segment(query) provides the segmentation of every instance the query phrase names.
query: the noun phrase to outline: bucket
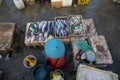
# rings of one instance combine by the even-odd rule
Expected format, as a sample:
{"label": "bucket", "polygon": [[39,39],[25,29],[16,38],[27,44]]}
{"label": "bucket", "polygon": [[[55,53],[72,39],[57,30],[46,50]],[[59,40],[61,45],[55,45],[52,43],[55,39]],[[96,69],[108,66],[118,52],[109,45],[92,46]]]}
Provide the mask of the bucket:
{"label": "bucket", "polygon": [[77,4],[80,5],[85,5],[89,4],[90,0],[77,0]]}
{"label": "bucket", "polygon": [[41,65],[36,66],[32,73],[32,80],[44,80],[45,76],[46,78],[47,72],[44,65],[40,64]]}
{"label": "bucket", "polygon": [[[62,80],[63,79],[64,80],[63,77],[64,79],[64,75],[63,71],[59,70],[61,69],[57,69],[51,72],[50,73],[50,80]],[[56,76],[55,78],[55,74],[57,73],[60,73],[59,74],[60,75],[59,77],[58,74]],[[61,77],[60,76],[62,77],[62,79],[61,79],[57,79]],[[54,78],[53,79],[53,77],[54,77]]]}
{"label": "bucket", "polygon": [[29,55],[25,57],[23,61],[23,65],[27,68],[31,68],[35,66],[37,62],[37,58],[36,57],[32,55]]}
{"label": "bucket", "polygon": [[96,54],[92,51],[88,51],[85,53],[86,59],[86,60],[90,62],[94,62],[96,59]]}
{"label": "bucket", "polygon": [[53,67],[54,68],[58,68],[62,67],[66,64],[65,57],[63,56],[58,59],[55,59],[48,57],[48,59]]}

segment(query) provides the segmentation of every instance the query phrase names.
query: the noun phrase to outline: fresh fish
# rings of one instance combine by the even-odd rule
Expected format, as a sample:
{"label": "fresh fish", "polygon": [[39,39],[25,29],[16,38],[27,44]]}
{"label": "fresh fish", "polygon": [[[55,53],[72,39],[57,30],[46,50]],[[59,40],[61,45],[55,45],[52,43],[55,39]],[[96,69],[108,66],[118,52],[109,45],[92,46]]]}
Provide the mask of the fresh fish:
{"label": "fresh fish", "polygon": [[44,21],[43,27],[42,28],[42,32],[45,32],[45,29],[47,25],[47,21]]}
{"label": "fresh fish", "polygon": [[50,36],[52,33],[52,21],[48,21],[48,31],[47,31]]}
{"label": "fresh fish", "polygon": [[61,29],[61,33],[63,37],[64,35],[65,37],[63,29]]}
{"label": "fresh fish", "polygon": [[35,23],[33,24],[36,29],[37,27],[37,23]]}
{"label": "fresh fish", "polygon": [[48,30],[47,28],[47,32],[49,35],[51,28],[51,23],[52,22],[48,21],[48,27],[47,25]]}
{"label": "fresh fish", "polygon": [[59,30],[56,29],[56,34],[59,35]]}
{"label": "fresh fish", "polygon": [[51,24],[51,33],[54,34],[54,21],[52,21]]}
{"label": "fresh fish", "polygon": [[68,21],[64,19],[63,22],[66,26],[68,25],[67,22]]}
{"label": "fresh fish", "polygon": [[33,30],[35,29],[34,24],[31,23],[29,27],[31,31],[35,31]]}
{"label": "fresh fish", "polygon": [[61,28],[61,24],[63,23],[60,22],[57,24],[58,30]]}
{"label": "fresh fish", "polygon": [[44,34],[44,38],[48,37],[48,32],[45,32]]}
{"label": "fresh fish", "polygon": [[39,42],[40,42],[44,41],[44,37],[39,37]]}
{"label": "fresh fish", "polygon": [[34,40],[37,41],[39,40],[39,36],[38,35],[34,37]]}
{"label": "fresh fish", "polygon": [[60,31],[59,30],[58,36],[62,36]]}
{"label": "fresh fish", "polygon": [[67,30],[68,26],[67,19],[61,18],[62,19],[57,19],[56,22],[56,35],[59,36],[66,36],[67,34],[68,28]]}
{"label": "fresh fish", "polygon": [[67,32],[64,30],[63,29],[64,35],[65,36],[67,36]]}
{"label": "fresh fish", "polygon": [[35,37],[34,34],[31,38],[31,41],[29,42],[33,43]]}
{"label": "fresh fish", "polygon": [[31,32],[31,36],[35,35],[34,34],[34,32]]}
{"label": "fresh fish", "polygon": [[68,32],[68,28],[63,29],[67,32]]}
{"label": "fresh fish", "polygon": [[41,21],[39,24],[39,29],[43,29],[42,28],[44,24],[44,21]]}
{"label": "fresh fish", "polygon": [[65,27],[64,23],[61,21],[61,25],[60,23],[62,29],[66,28]]}

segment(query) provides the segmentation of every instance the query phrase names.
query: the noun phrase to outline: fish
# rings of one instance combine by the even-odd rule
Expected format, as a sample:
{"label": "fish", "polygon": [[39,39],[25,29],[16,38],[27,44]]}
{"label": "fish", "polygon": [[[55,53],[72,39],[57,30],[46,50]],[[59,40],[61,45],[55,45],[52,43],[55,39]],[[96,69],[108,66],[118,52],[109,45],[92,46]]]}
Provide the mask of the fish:
{"label": "fish", "polygon": [[51,24],[51,31],[53,35],[54,33],[54,21],[52,21]]}
{"label": "fish", "polygon": [[67,20],[63,18],[59,19],[57,19],[56,22],[56,35],[59,36],[67,36],[68,26]]}
{"label": "fish", "polygon": [[33,24],[36,29],[37,27],[37,23],[35,23]]}
{"label": "fish", "polygon": [[56,30],[56,35],[59,35],[59,30]]}
{"label": "fish", "polygon": [[64,36],[65,36],[64,33],[63,29],[61,29],[61,35]]}
{"label": "fish", "polygon": [[30,42],[33,43],[35,37],[34,34],[31,38]]}
{"label": "fish", "polygon": [[[83,26],[81,17],[79,16],[72,16],[70,19],[70,23],[71,27],[70,27],[72,31],[71,30],[72,33],[81,34],[82,29],[83,31]],[[72,29],[72,27],[73,27],[73,28]]]}
{"label": "fish", "polygon": [[66,28],[65,27],[65,25],[61,20],[61,24],[60,24],[62,29]]}
{"label": "fish", "polygon": [[61,22],[59,22],[57,26],[58,27],[58,31],[61,27]]}
{"label": "fish", "polygon": [[45,32],[44,34],[44,38],[48,37],[48,32]]}
{"label": "fish", "polygon": [[39,42],[40,42],[44,41],[44,37],[39,37]]}
{"label": "fish", "polygon": [[60,31],[59,30],[58,36],[62,36]]}
{"label": "fish", "polygon": [[34,27],[35,28],[32,22],[29,27],[30,30],[33,31],[34,31]]}
{"label": "fish", "polygon": [[47,21],[44,21],[44,24],[42,28],[42,32],[45,32],[45,29],[47,25]]}
{"label": "fish", "polygon": [[63,31],[65,36],[67,36],[67,33],[64,29]]}
{"label": "fish", "polygon": [[62,22],[67,26],[68,24],[67,25],[67,20],[64,19]]}
{"label": "fish", "polygon": [[51,23],[52,22],[48,21],[47,32],[49,34],[51,29],[51,25],[50,27]]}
{"label": "fish", "polygon": [[34,37],[34,40],[37,41],[39,40],[39,36],[38,35]]}
{"label": "fish", "polygon": [[42,28],[44,24],[44,21],[41,21],[39,24],[39,29],[43,29]]}
{"label": "fish", "polygon": [[31,32],[31,36],[35,35],[34,34],[34,32]]}

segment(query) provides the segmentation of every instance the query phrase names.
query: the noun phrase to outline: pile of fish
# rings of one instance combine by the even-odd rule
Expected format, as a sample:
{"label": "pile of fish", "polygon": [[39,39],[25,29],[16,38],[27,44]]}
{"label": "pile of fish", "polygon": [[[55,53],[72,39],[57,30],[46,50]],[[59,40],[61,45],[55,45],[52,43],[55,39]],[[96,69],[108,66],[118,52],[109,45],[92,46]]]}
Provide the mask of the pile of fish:
{"label": "pile of fish", "polygon": [[70,31],[72,36],[78,35],[83,36],[84,35],[84,31],[81,17],[79,16],[70,16],[69,20],[70,26]]}
{"label": "pile of fish", "polygon": [[68,22],[67,18],[56,18],[56,31],[55,32],[56,36],[68,36],[69,35],[68,31],[69,33],[68,26]]}
{"label": "pile of fish", "polygon": [[54,21],[42,21],[39,23],[30,23],[30,24],[27,34],[28,41],[32,43],[32,42],[37,41],[41,42],[45,41],[46,38],[50,35],[54,35]]}

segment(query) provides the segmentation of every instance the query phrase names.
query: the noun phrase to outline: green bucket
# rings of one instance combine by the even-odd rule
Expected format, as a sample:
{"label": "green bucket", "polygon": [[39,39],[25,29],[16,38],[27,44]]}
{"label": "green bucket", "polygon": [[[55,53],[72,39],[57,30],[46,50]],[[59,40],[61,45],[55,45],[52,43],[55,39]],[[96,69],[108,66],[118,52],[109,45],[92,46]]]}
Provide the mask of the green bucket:
{"label": "green bucket", "polygon": [[47,72],[44,65],[41,64],[36,67],[35,68],[32,73],[32,80],[44,80],[45,76],[46,78]]}

